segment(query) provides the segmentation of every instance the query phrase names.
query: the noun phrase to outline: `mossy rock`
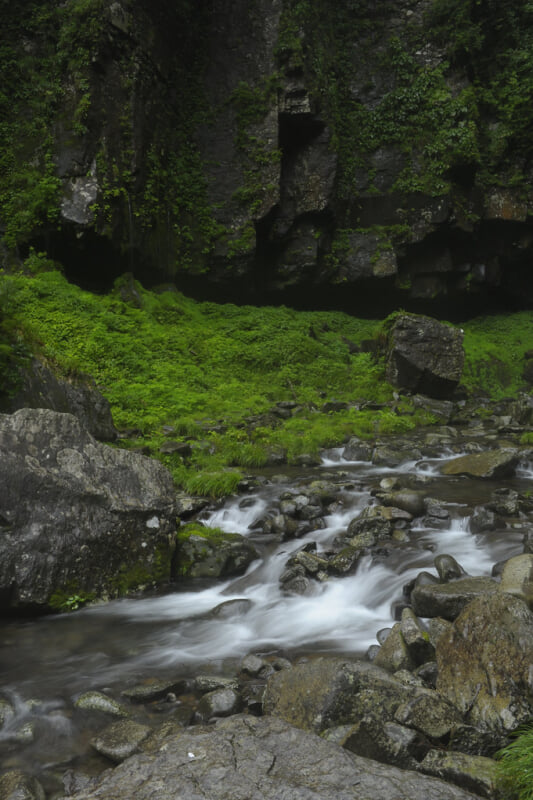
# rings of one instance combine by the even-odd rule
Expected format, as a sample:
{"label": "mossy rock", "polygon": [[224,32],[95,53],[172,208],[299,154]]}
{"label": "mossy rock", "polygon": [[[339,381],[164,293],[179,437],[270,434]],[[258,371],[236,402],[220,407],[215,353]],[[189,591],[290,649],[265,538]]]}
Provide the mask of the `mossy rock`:
{"label": "mossy rock", "polygon": [[175,575],[191,578],[219,578],[234,575],[243,574],[251,562],[259,558],[259,554],[255,547],[247,541],[245,537],[236,533],[227,533],[218,528],[209,528],[193,523],[183,527],[178,534],[178,543],[175,566]]}

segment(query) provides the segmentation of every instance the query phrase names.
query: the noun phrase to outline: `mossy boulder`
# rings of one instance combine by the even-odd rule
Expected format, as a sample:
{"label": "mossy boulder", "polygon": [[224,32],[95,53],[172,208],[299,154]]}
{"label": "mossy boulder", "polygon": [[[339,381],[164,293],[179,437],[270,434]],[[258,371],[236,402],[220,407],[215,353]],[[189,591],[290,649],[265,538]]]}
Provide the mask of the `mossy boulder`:
{"label": "mossy boulder", "polygon": [[462,475],[477,478],[498,480],[511,477],[515,474],[515,470],[519,460],[519,454],[513,449],[499,449],[497,450],[490,450],[480,453],[464,455],[447,462],[442,468],[442,473],[449,476]]}
{"label": "mossy boulder", "polygon": [[220,578],[244,573],[249,565],[259,557],[258,550],[243,536],[236,533],[228,533],[216,528],[208,528],[196,523],[192,523],[183,527],[178,534],[178,543],[174,571],[176,575],[189,578]]}

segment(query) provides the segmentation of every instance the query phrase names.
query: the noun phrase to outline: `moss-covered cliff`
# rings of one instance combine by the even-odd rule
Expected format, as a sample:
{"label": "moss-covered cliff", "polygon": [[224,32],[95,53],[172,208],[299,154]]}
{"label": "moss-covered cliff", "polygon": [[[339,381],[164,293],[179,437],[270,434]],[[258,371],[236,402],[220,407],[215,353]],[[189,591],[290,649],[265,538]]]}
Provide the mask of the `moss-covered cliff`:
{"label": "moss-covered cliff", "polygon": [[529,0],[502,4],[491,0],[341,0],[333,5],[325,0],[181,0],[172,4],[142,0],[54,0],[5,4],[1,37],[0,220],[6,265],[33,247],[64,263],[67,273],[87,286],[102,286],[127,269],[149,282],[172,278],[186,288],[219,296],[257,299],[281,297],[292,302],[341,304],[352,309],[419,305],[430,312],[443,304],[465,311],[492,301],[531,305],[533,296],[527,279],[533,244],[532,205],[533,9]]}

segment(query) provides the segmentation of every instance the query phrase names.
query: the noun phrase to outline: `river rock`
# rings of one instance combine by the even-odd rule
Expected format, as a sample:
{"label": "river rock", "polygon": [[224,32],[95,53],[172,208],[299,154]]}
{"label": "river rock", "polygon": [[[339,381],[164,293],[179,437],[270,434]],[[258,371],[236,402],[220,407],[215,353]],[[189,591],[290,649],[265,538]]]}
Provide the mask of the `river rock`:
{"label": "river rock", "polygon": [[533,614],[522,600],[503,591],[475,598],[460,614],[449,631],[439,639],[436,649],[438,668],[437,691],[464,714],[468,714],[468,721],[482,730],[491,731],[496,738],[505,736],[530,719],[533,714],[533,699],[531,665],[533,661]]}
{"label": "river rock", "polygon": [[237,713],[242,704],[240,695],[234,690],[230,688],[222,688],[203,695],[198,706],[198,714],[201,720],[206,721],[214,717],[223,717],[232,715]]}
{"label": "river rock", "polygon": [[439,399],[448,399],[453,393],[461,378],[464,361],[463,340],[462,331],[428,317],[401,313],[396,316],[387,333],[386,356],[386,372],[387,380],[398,387]]}
{"label": "river rock", "polygon": [[105,694],[95,691],[89,691],[79,696],[73,705],[78,709],[85,711],[98,712],[117,717],[128,717],[128,710],[112,698]]}
{"label": "river rock", "polygon": [[392,720],[398,706],[412,697],[415,690],[404,685],[387,672],[373,663],[353,661],[339,658],[318,658],[302,664],[293,665],[292,669],[277,673],[268,679],[264,703],[264,712],[281,718],[298,727],[319,732],[334,727],[355,722],[365,715],[374,716],[378,714],[383,721]]}
{"label": "river rock", "polygon": [[45,792],[42,786],[36,778],[25,773],[19,770],[9,770],[0,776],[0,800],[45,800]]}
{"label": "river rock", "polygon": [[529,554],[524,554],[512,558],[507,561],[504,566],[499,587],[500,591],[508,593],[520,598],[526,602],[533,609],[533,555]]}
{"label": "river rock", "polygon": [[485,757],[456,752],[448,752],[441,750],[431,749],[418,766],[419,772],[437,777],[456,784],[483,797],[492,798],[499,796],[496,788],[497,778],[496,774],[497,766],[496,762],[492,759]]}
{"label": "river rock", "polygon": [[43,409],[22,409],[11,415],[0,415],[0,505],[3,521],[0,531],[0,607],[5,610],[52,610],[63,607],[71,596],[78,601],[98,596],[116,596],[131,589],[168,581],[175,536],[175,509],[172,476],[161,464],[143,456],[98,443],[74,416]]}
{"label": "river rock", "polygon": [[217,578],[242,574],[253,561],[260,557],[255,547],[243,536],[236,533],[228,533],[215,529],[203,528],[196,524],[189,529],[183,528],[179,533],[175,564],[176,574],[190,578]]}
{"label": "river rock", "polygon": [[359,800],[378,797],[382,800],[475,800],[476,796],[440,780],[359,757],[309,732],[296,729],[280,719],[236,716],[208,727],[198,726],[153,741],[142,754],[133,756],[114,769],[93,780],[90,786],[71,796],[70,800],[148,800],[186,800],[289,800]]}
{"label": "river rock", "polygon": [[473,599],[481,595],[494,594],[498,589],[498,583],[490,577],[466,577],[461,579],[451,581],[447,583],[425,583],[416,585],[411,594],[412,607],[415,614],[422,617],[442,617],[447,620],[454,620],[457,616]]}
{"label": "river rock", "polygon": [[462,716],[452,704],[441,697],[437,692],[427,689],[421,689],[414,697],[399,706],[395,713],[395,721],[410,728],[417,730],[432,740],[438,740],[448,737],[453,728],[462,723]]}
{"label": "river rock", "polygon": [[141,743],[150,735],[151,731],[150,727],[131,720],[121,720],[108,726],[95,737],[91,741],[91,745],[96,752],[108,758],[115,763],[119,763],[137,752]]}
{"label": "river rock", "polygon": [[493,450],[461,456],[445,463],[442,468],[442,473],[449,476],[462,475],[477,478],[497,480],[511,477],[515,474],[515,470],[519,460],[518,453],[514,449],[503,449]]}
{"label": "river rock", "polygon": [[356,725],[348,727],[336,742],[349,751],[371,759],[405,769],[416,769],[418,762],[427,750],[429,746],[417,732],[395,722],[388,722],[381,724],[371,717],[363,717]]}

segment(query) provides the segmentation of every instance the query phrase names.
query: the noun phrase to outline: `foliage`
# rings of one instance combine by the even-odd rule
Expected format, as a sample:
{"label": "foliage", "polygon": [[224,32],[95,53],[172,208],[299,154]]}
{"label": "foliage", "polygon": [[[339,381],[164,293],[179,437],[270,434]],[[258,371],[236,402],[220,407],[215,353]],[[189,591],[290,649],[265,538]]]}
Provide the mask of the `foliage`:
{"label": "foliage", "polygon": [[471,391],[479,390],[484,391],[495,400],[511,396],[524,388],[522,376],[524,364],[524,354],[529,350],[533,336],[533,320],[529,311],[510,314],[504,314],[482,317],[463,323],[464,333],[465,363],[462,380],[465,387]]}
{"label": "foliage", "polygon": [[500,792],[506,800],[533,800],[533,727],[520,729],[511,743],[501,750],[498,754],[497,774]]}

